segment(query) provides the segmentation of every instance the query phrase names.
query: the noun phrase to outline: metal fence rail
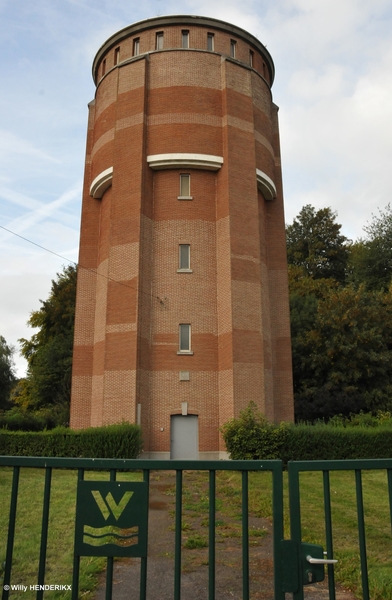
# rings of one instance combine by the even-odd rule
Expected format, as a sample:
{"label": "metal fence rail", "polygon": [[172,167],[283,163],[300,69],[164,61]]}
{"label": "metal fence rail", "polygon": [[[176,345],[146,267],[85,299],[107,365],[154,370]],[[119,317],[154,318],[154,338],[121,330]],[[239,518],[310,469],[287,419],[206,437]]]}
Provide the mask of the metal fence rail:
{"label": "metal fence rail", "polygon": [[[323,480],[326,550],[328,557],[332,558],[334,554],[332,527],[330,479],[330,472],[337,471],[351,471],[355,473],[356,508],[358,528],[358,539],[360,558],[363,600],[370,600],[368,573],[364,508],[362,478],[362,471],[385,470],[387,474],[390,517],[392,528],[392,459],[378,459],[376,460],[344,460],[322,461],[300,461],[288,463],[291,539],[301,545],[302,540],[301,525],[300,483],[299,476],[301,472],[317,471],[322,472]],[[336,600],[333,564],[328,564],[329,600]],[[304,600],[304,594],[302,584],[293,596],[294,600]]]}
{"label": "metal fence rail", "polygon": [[[364,471],[384,470],[387,474],[389,513],[392,525],[392,459],[370,460],[317,461],[288,462],[288,475],[291,539],[284,541],[283,520],[283,464],[280,460],[264,461],[170,461],[12,457],[0,457],[0,467],[13,468],[10,496],[8,531],[2,599],[8,600],[11,580],[17,517],[20,509],[19,488],[21,470],[40,469],[45,472],[42,501],[39,509],[40,527],[39,552],[36,599],[42,599],[44,591],[38,587],[45,585],[48,540],[54,471],[63,469],[76,471],[77,477],[75,496],[83,489],[95,490],[95,484],[111,486],[109,482],[115,482],[118,489],[124,484],[124,489],[143,488],[143,503],[147,522],[148,514],[150,475],[151,471],[175,471],[174,558],[174,600],[180,600],[181,596],[183,498],[186,491],[184,484],[184,471],[208,472],[208,600],[216,600],[216,529],[217,471],[241,471],[242,553],[242,600],[249,600],[249,535],[248,480],[249,472],[271,472],[272,481],[274,585],[274,600],[285,600],[285,593],[293,594],[294,600],[304,600],[303,586],[310,582],[306,580],[313,567],[307,563],[310,557],[303,554],[303,548],[309,546],[302,538],[301,515],[300,473],[313,471],[321,473],[324,510],[324,520],[327,560],[317,558],[318,562],[329,563],[333,557],[334,547],[330,473],[337,471],[351,471],[355,477],[353,492],[356,511],[363,599],[370,600],[362,475]],[[78,540],[78,504],[76,513],[74,558],[72,576],[72,599],[77,600],[79,593],[80,556],[92,556],[80,551]],[[140,600],[146,600],[147,589],[148,555],[147,551],[133,556],[140,556]],[[101,555],[107,556],[106,581],[106,600],[112,600],[113,558],[109,552]],[[336,600],[333,565],[328,563],[329,599]],[[118,474],[127,471],[138,472],[142,482],[125,482]],[[112,518],[119,513],[121,501],[111,498],[102,514],[112,506]],[[93,480],[85,479],[86,472],[105,472],[103,476]],[[91,495],[99,492],[89,491],[90,504],[95,502]],[[145,549],[147,545],[148,525],[145,529]],[[323,564],[320,578],[314,581],[323,581]],[[109,495],[105,487],[105,501]],[[319,546],[321,557],[323,549]]]}
{"label": "metal fence rail", "polygon": [[[150,471],[176,471],[175,510],[174,600],[181,600],[181,571],[183,472],[188,471],[207,471],[209,475],[209,492],[208,571],[208,600],[215,600],[215,535],[216,471],[240,471],[242,475],[242,576],[243,600],[249,600],[248,476],[250,471],[260,472],[264,471],[272,473],[273,505],[274,588],[275,600],[284,600],[285,595],[282,589],[282,558],[281,541],[283,537],[283,491],[282,462],[278,460],[264,461],[184,461],[178,460],[162,461],[140,460],[104,459],[34,458],[30,457],[0,457],[0,467],[13,467],[13,472],[4,578],[2,600],[8,600],[9,594],[7,587],[11,582],[15,527],[18,505],[18,493],[20,470],[25,468],[44,469],[45,473],[39,563],[37,577],[37,586],[43,586],[45,582],[46,555],[48,538],[52,475],[52,469],[68,469],[77,470],[79,482],[84,480],[86,471],[107,471],[110,475],[110,481],[116,481],[117,473],[123,471],[137,471],[142,473],[143,481],[149,483]],[[147,556],[141,558],[140,571],[140,600],[146,600],[148,560]],[[78,600],[80,557],[75,553],[73,566],[72,599]],[[107,560],[106,579],[106,600],[112,600],[113,569],[113,557],[109,556]],[[37,590],[36,599],[43,598],[43,590]]]}

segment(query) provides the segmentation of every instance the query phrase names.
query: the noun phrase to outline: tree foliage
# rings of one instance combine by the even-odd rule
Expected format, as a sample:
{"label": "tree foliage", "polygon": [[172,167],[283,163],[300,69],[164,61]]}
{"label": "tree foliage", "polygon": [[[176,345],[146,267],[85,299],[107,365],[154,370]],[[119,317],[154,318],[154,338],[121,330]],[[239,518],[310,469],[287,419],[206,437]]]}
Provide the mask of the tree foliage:
{"label": "tree foliage", "polygon": [[[337,414],[347,415],[364,411],[388,410],[392,409],[392,287],[387,288],[391,280],[391,272],[388,261],[388,247],[392,253],[392,220],[390,206],[366,228],[368,238],[349,245],[346,238],[340,235],[340,225],[336,223],[335,216],[328,208],[316,212],[312,206],[305,206],[292,225],[287,227],[294,390],[296,420],[328,419]],[[324,235],[329,228],[330,234]]]}
{"label": "tree foliage", "polygon": [[10,394],[16,380],[13,360],[14,348],[8,345],[4,337],[0,335],[0,411],[10,407]]}
{"label": "tree foliage", "polygon": [[57,279],[52,281],[51,291],[48,299],[41,302],[41,308],[31,313],[28,323],[32,328],[38,328],[37,332],[33,334],[30,340],[24,339],[19,340],[21,344],[21,352],[28,362],[27,376],[16,402],[28,408],[37,409],[50,405],[69,403],[70,399],[72,360],[77,271],[75,266],[67,266],[57,275]]}
{"label": "tree foliage", "polygon": [[301,267],[305,274],[313,278],[328,278],[332,277],[338,281],[343,281],[345,277],[349,250],[348,239],[340,233],[341,225],[336,222],[336,214],[332,212],[330,208],[321,209],[317,211],[310,205],[305,205],[291,225],[287,226],[286,231],[287,251],[289,264]]}
{"label": "tree foliage", "polygon": [[372,215],[372,221],[363,229],[366,233],[366,238],[357,242],[354,247],[351,258],[352,274],[353,281],[358,284],[364,283],[368,289],[387,291],[392,281],[392,208],[389,203],[384,211],[380,210],[378,215]]}
{"label": "tree foliage", "polygon": [[364,286],[357,289],[353,286],[326,290],[325,296],[317,302],[317,313],[311,327],[297,336],[301,342],[300,356],[295,352],[297,363],[294,367],[296,371],[296,413],[298,419],[309,420],[320,418],[329,418],[336,414],[347,414],[380,409],[386,410],[392,407],[392,294],[376,293],[366,290]]}

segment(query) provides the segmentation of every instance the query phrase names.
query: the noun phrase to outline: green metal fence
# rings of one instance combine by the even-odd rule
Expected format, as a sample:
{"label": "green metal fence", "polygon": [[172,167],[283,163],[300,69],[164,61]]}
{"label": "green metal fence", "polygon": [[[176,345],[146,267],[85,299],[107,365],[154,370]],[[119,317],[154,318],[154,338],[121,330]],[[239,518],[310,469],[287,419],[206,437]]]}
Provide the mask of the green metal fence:
{"label": "green metal fence", "polygon": [[[250,472],[269,472],[272,479],[274,594],[275,600],[284,600],[289,593],[296,600],[304,600],[304,585],[323,581],[325,565],[328,573],[329,599],[335,600],[333,516],[334,504],[331,500],[330,473],[337,471],[351,471],[354,475],[355,499],[363,599],[370,600],[364,504],[362,478],[363,471],[384,470],[386,474],[389,514],[392,523],[392,459],[289,462],[288,467],[288,480],[291,539],[284,539],[283,522],[283,465],[281,461],[170,461],[10,457],[0,457],[1,474],[12,472],[7,538],[0,552],[6,550],[2,599],[9,600],[11,589],[15,534],[18,513],[23,507],[19,494],[20,472],[29,469],[41,469],[44,474],[44,485],[39,514],[31,517],[40,522],[39,555],[35,586],[37,599],[43,599],[46,578],[48,539],[50,521],[54,470],[76,470],[75,501],[76,506],[74,554],[72,574],[72,600],[79,598],[79,577],[81,556],[106,556],[106,600],[111,600],[113,583],[113,560],[115,556],[140,556],[140,600],[147,600],[148,555],[147,550],[150,471],[169,471],[175,474],[175,486],[173,600],[181,599],[183,502],[185,472],[205,471],[208,475],[208,600],[214,600],[216,596],[216,522],[217,474],[221,471],[237,471],[241,473],[242,555],[242,600],[250,600],[249,574],[250,568],[248,491],[248,479]],[[301,513],[304,493],[301,494],[300,475],[310,471],[322,473],[325,539],[326,551],[302,538],[303,520],[307,515]],[[138,482],[125,482],[122,472],[138,472]]]}
{"label": "green metal fence", "polygon": [[[5,600],[9,599],[12,572],[15,526],[18,510],[18,493],[20,469],[45,469],[45,480],[43,498],[41,534],[36,599],[42,599],[44,591],[40,587],[45,587],[45,574],[53,469],[72,469],[78,471],[78,495],[82,497],[85,472],[93,471],[105,471],[110,473],[110,481],[116,482],[117,473],[124,471],[138,471],[142,473],[143,482],[149,484],[150,471],[175,471],[175,545],[174,568],[174,600],[181,600],[181,574],[183,475],[185,471],[208,471],[209,487],[208,573],[208,600],[215,600],[216,542],[215,538],[216,484],[217,471],[240,471],[242,484],[242,580],[243,600],[249,600],[249,577],[248,476],[250,471],[263,472],[270,472],[272,476],[273,504],[274,591],[275,600],[284,600],[285,596],[282,586],[282,565],[283,513],[283,482],[281,461],[185,461],[175,460],[167,461],[104,459],[33,458],[29,457],[0,457],[0,466],[13,467],[13,472],[5,566],[2,597]],[[122,492],[122,499],[108,495],[106,487],[104,493],[97,490],[92,492],[101,506],[102,518],[107,518],[111,510],[116,513],[116,518],[125,511],[127,499],[132,497],[133,491]],[[78,522],[84,518],[77,515],[72,586],[72,599],[76,600],[79,596],[80,549],[84,541],[78,542]],[[141,556],[140,565],[140,600],[146,600],[148,561],[148,556],[142,553],[133,555]],[[112,599],[113,567],[113,556],[109,556],[107,560],[106,577],[106,600]],[[88,527],[88,531],[103,531],[107,532],[107,528]],[[84,540],[93,536],[80,534]],[[132,544],[131,533],[127,539]],[[148,491],[146,501],[148,506]]]}
{"label": "green metal fence", "polygon": [[[322,473],[323,480],[324,518],[326,549],[326,556],[325,563],[328,569],[329,600],[336,600],[333,558],[334,554],[333,523],[331,507],[331,496],[330,473],[338,471],[350,471],[355,473],[355,484],[356,510],[362,584],[362,594],[363,600],[370,600],[369,587],[364,505],[362,475],[363,471],[386,471],[387,477],[390,522],[392,527],[392,459],[378,459],[376,460],[344,460],[322,461],[301,461],[288,463],[290,518],[291,540],[299,548],[304,545],[301,530],[301,507],[300,484],[300,474],[313,471]],[[311,563],[306,564],[300,569],[298,590],[293,594],[294,600],[304,600],[303,586],[307,584],[305,580],[305,575],[312,567]]]}

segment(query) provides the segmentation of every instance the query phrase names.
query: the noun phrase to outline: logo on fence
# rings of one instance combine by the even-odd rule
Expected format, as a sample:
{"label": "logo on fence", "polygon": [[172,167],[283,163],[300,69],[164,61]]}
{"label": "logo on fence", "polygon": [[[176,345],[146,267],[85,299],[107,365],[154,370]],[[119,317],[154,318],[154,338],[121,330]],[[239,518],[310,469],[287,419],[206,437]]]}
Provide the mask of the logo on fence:
{"label": "logo on fence", "polygon": [[121,482],[79,481],[78,485],[75,536],[75,554],[79,556],[146,556],[147,552],[148,491],[147,483],[141,482]]}

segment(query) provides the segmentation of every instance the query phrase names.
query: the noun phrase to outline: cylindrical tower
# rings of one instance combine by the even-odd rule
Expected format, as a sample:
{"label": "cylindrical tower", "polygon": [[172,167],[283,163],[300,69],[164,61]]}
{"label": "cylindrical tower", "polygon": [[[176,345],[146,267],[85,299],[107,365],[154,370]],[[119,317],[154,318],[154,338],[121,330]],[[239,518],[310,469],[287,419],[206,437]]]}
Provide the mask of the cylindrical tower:
{"label": "cylindrical tower", "polygon": [[126,421],[142,423],[145,455],[152,457],[215,458],[225,456],[219,428],[253,400],[270,421],[293,420],[293,405],[287,271],[277,109],[270,96],[275,67],[267,50],[257,39],[239,27],[215,19],[190,16],[168,16],[144,20],[115,33],[99,50],[93,64],[93,76],[97,87],[95,100],[90,103],[81,229],[71,407],[71,427],[78,428]]}

